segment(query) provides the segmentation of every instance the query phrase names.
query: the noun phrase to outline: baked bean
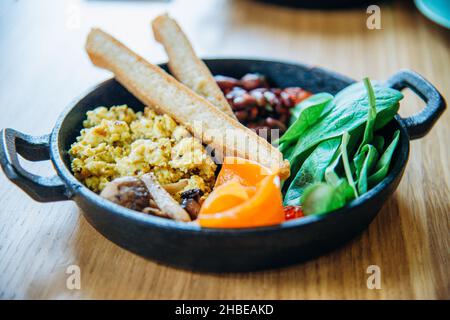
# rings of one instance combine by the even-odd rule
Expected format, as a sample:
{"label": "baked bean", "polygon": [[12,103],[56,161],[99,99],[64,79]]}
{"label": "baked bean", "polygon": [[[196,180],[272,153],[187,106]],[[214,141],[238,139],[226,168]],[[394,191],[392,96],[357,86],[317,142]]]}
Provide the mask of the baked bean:
{"label": "baked bean", "polygon": [[249,116],[250,120],[254,120],[257,119],[258,115],[258,108],[255,106],[253,106],[249,111]]}
{"label": "baked bean", "polygon": [[282,91],[282,89],[278,88],[271,88],[270,91],[276,95],[280,95]]}
{"label": "baked bean", "polygon": [[282,91],[280,95],[283,105],[289,108],[292,108],[295,104],[295,100],[292,98],[294,98],[292,95],[285,91]]}
{"label": "baked bean", "polygon": [[247,111],[235,111],[234,113],[236,117],[240,122],[244,122],[248,120],[249,115]]}
{"label": "baked bean", "polygon": [[247,74],[239,80],[231,77],[219,76],[215,76],[216,81],[228,100],[238,120],[245,125],[259,133],[270,141],[270,129],[278,129],[282,135],[286,131],[290,116],[290,109],[311,95],[311,93],[298,87],[291,87],[283,89],[269,87],[265,77],[259,74]]}
{"label": "baked bean", "polygon": [[279,114],[288,114],[290,113],[289,108],[285,107],[284,105],[280,103],[275,106],[275,111]]}
{"label": "baked bean", "polygon": [[252,96],[247,93],[245,93],[241,95],[234,98],[233,100],[233,104],[232,106],[234,110],[240,110],[254,106],[256,106],[256,99]]}
{"label": "baked bean", "polygon": [[257,88],[250,91],[250,95],[252,95],[256,100],[257,105],[260,107],[264,107],[267,103],[267,102],[264,96],[264,92],[268,89],[261,88]]}
{"label": "baked bean", "polygon": [[248,106],[255,106],[257,105],[257,101],[255,97],[254,97],[248,93],[244,93],[246,94],[243,94],[243,96]]}
{"label": "baked bean", "polygon": [[267,82],[264,76],[263,76],[259,74],[246,74],[241,80],[241,84],[244,89],[248,90],[252,90],[257,88],[266,87],[267,87]]}
{"label": "baked bean", "polygon": [[278,103],[279,105],[279,100],[275,94],[273,92],[269,91],[265,91],[264,93],[264,97],[269,104],[275,107]]}
{"label": "baked bean", "polygon": [[290,116],[290,114],[281,114],[278,119],[280,121],[285,124],[287,124],[289,120]]}
{"label": "baked bean", "polygon": [[236,96],[232,101],[232,109],[235,110],[242,110],[247,108],[247,105],[245,99],[244,100],[243,96]]}
{"label": "baked bean", "polygon": [[301,90],[297,95],[296,99],[296,103],[294,104],[297,104],[311,96],[312,96],[312,93],[304,90]]}
{"label": "baked bean", "polygon": [[226,96],[227,99],[230,100],[234,99],[234,98],[242,95],[247,92],[246,91],[245,89],[239,87],[235,87],[227,93]]}
{"label": "baked bean", "polygon": [[298,103],[309,97],[311,94],[311,93],[302,89],[298,87],[288,87],[283,90],[283,92],[285,92],[290,96],[294,103],[294,106]]}
{"label": "baked bean", "polygon": [[268,117],[265,122],[266,122],[267,126],[271,128],[272,129],[280,129],[283,133],[286,129],[286,128],[285,124],[278,120],[271,117]]}
{"label": "baked bean", "polygon": [[222,91],[228,91],[234,88],[235,87],[240,85],[240,81],[237,79],[230,77],[218,75],[214,77],[216,79],[215,80]]}

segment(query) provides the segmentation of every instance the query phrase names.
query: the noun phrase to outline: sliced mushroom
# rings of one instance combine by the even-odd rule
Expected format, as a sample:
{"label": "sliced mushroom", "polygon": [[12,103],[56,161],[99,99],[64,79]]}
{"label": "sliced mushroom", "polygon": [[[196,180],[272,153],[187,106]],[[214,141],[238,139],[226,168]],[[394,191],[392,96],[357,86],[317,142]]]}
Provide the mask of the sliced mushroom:
{"label": "sliced mushroom", "polygon": [[150,193],[149,193],[145,184],[139,179],[135,177],[121,177],[107,183],[100,195],[105,198],[116,203],[133,210],[140,211],[149,206],[149,202],[151,199]]}
{"label": "sliced mushroom", "polygon": [[168,193],[173,194],[174,194],[184,189],[188,184],[188,179],[180,179],[178,182],[166,184],[162,185],[162,186]]}
{"label": "sliced mushroom", "polygon": [[156,203],[153,199],[150,199],[149,202],[149,206],[152,208],[157,208],[158,210],[158,207]]}
{"label": "sliced mushroom", "polygon": [[150,214],[161,217],[166,218],[170,218],[168,214],[164,213],[157,208],[151,207],[147,207],[142,210],[143,213]]}
{"label": "sliced mushroom", "polygon": [[166,214],[171,218],[178,221],[192,221],[189,215],[172,197],[156,180],[155,176],[151,173],[147,173],[141,177],[142,182],[146,185],[148,191],[160,210]]}

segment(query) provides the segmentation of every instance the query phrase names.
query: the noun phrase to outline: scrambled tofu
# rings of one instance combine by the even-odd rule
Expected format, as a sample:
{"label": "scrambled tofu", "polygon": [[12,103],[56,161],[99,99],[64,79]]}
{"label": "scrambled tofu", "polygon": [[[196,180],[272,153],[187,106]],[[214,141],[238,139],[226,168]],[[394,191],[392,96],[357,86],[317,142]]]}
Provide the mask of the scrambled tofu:
{"label": "scrambled tofu", "polygon": [[89,188],[95,192],[102,191],[106,184],[116,178],[126,176],[138,176],[150,172],[154,173],[159,183],[163,185],[176,182],[182,179],[188,179],[188,185],[174,197],[179,200],[179,193],[191,189],[197,188],[203,191],[205,196],[211,191],[214,184],[216,165],[206,151],[200,141],[190,135],[186,128],[178,124],[170,117],[166,115],[158,115],[149,108],[145,108],[144,112],[135,112],[125,105],[108,108],[100,107],[87,112],[87,118],[83,123],[84,128],[69,152],[72,159],[71,167],[75,177],[81,181]]}

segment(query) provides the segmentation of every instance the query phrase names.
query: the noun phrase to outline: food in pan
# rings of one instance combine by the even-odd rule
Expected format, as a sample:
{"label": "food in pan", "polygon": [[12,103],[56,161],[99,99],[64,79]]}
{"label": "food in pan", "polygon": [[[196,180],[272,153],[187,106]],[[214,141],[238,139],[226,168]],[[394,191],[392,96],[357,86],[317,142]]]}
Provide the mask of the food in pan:
{"label": "food in pan", "polygon": [[71,166],[75,176],[93,191],[98,192],[102,191],[108,183],[119,177],[140,176],[146,173],[152,172],[160,184],[169,186],[182,181],[186,181],[184,187],[172,192],[175,199],[180,200],[182,192],[192,189],[200,189],[205,197],[211,190],[214,184],[216,165],[199,140],[191,136],[185,127],[179,125],[170,117],[166,115],[158,115],[149,108],[145,108],[144,112],[136,112],[128,106],[124,105],[109,108],[101,107],[88,111],[80,135],[70,149],[69,153],[72,158]]}
{"label": "food in pan", "polygon": [[93,63],[98,66],[112,71],[119,82],[146,105],[154,107],[159,113],[171,116],[174,120],[183,125],[195,136],[213,148],[219,156],[226,155],[236,155],[240,157],[256,161],[273,170],[278,170],[280,177],[285,178],[289,176],[289,163],[283,160],[281,152],[255,133],[238,122],[225,114],[207,100],[179,82],[160,68],[148,62],[133,52],[111,36],[98,29],[93,29],[89,34],[86,45],[86,49]]}
{"label": "food in pan", "polygon": [[362,82],[356,83],[340,91],[336,96],[326,93],[316,94],[294,107],[295,120],[279,141],[280,149],[291,164],[291,177],[284,183],[284,205],[302,205],[305,214],[323,214],[339,208],[363,194],[382,180],[387,174],[391,160],[399,139],[399,131],[394,132],[393,137],[385,137],[379,134],[379,130],[389,123],[398,111],[399,101],[404,97],[398,90],[384,87],[376,83],[372,84],[367,78]]}
{"label": "food in pan", "polygon": [[[264,75],[253,73],[238,79],[221,75],[214,78],[205,65],[195,54],[188,40],[175,21],[163,14],[152,23],[156,39],[164,45],[169,57],[169,68],[177,80],[158,67],[146,61],[109,35],[98,29],[91,30],[87,40],[86,49],[93,63],[114,73],[117,80],[147,106],[143,112],[136,112],[127,106],[99,107],[87,113],[84,128],[69,151],[75,176],[91,189],[107,199],[131,209],[179,221],[196,223],[203,227],[220,228],[240,228],[272,225],[313,214],[324,214],[343,206],[366,192],[386,176],[399,138],[398,131],[390,138],[379,135],[379,130],[392,120],[398,109],[401,93],[368,80],[349,86],[334,96],[327,93],[313,94],[299,87],[280,89],[270,87]],[[256,134],[276,128],[282,136],[272,143]]]}
{"label": "food in pan", "polygon": [[149,173],[144,175],[140,178],[143,182],[152,198],[155,202],[158,208],[163,212],[167,214],[169,218],[179,221],[184,221],[186,222],[191,220],[189,215],[167,191],[157,182],[156,178],[153,173]]}
{"label": "food in pan", "polygon": [[[241,79],[220,75],[215,76],[216,81],[228,100],[237,119],[246,126],[254,130],[261,136],[265,134],[268,140],[270,141],[279,137],[272,137],[269,133],[274,132],[280,135],[284,133],[289,125],[291,114],[291,109],[299,103],[311,95],[311,93],[299,87],[277,88],[270,87],[269,83],[264,75],[255,73],[250,73],[243,76]],[[272,131],[272,129],[277,129],[277,131]]]}
{"label": "food in pan", "polygon": [[214,190],[206,200],[202,206],[198,217],[198,221],[201,226],[208,227],[236,228],[245,227],[254,227],[264,225],[272,225],[281,223],[285,220],[280,189],[280,179],[276,172],[266,168],[257,163],[250,160],[231,158],[225,158],[222,168],[217,178]]}

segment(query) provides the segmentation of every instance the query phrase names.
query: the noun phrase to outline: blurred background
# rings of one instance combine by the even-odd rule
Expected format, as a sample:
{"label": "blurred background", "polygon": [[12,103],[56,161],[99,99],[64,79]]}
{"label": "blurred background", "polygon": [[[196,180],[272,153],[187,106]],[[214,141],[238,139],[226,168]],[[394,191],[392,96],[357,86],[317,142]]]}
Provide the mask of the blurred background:
{"label": "blurred background", "polygon": [[[294,61],[323,67],[357,79],[369,76],[373,79],[385,80],[401,68],[413,69],[423,75],[448,98],[450,90],[450,31],[444,27],[448,21],[448,0],[414,1],[361,1],[351,0],[329,1],[183,0],[162,1],[138,0],[123,1],[117,0],[0,0],[0,128],[11,127],[29,134],[40,135],[49,133],[61,111],[72,101],[95,84],[112,76],[108,72],[93,67],[84,50],[85,37],[91,27],[101,27],[151,62],[158,63],[167,61],[163,49],[153,38],[149,21],[166,10],[176,19],[188,35],[200,57],[256,57]],[[295,298],[448,298],[448,243],[439,236],[448,234],[448,226],[444,223],[448,210],[448,183],[431,171],[435,164],[430,153],[448,163],[449,112],[446,112],[427,137],[414,143],[406,173],[396,194],[362,238],[340,251],[291,269],[248,275],[219,276],[194,274],[158,265],[130,254],[106,240],[89,226],[72,202],[38,204],[14,187],[0,173],[0,298],[183,298],[196,299]],[[382,265],[388,290],[366,290],[364,269],[374,261]],[[65,269],[71,262],[81,266],[86,287],[81,291],[68,292],[65,288]],[[424,104],[406,92],[406,101],[402,103],[400,114],[407,115],[420,111]],[[368,5],[379,5],[380,28],[369,29],[367,23],[373,11],[367,12]],[[338,270],[332,269],[335,263],[348,265],[348,272],[357,278],[341,278]],[[414,204],[407,200],[413,189],[424,195]],[[411,233],[398,235],[398,224],[411,226]],[[48,164],[33,164],[35,170],[53,172]],[[410,183],[412,178],[421,180],[423,185],[417,186]],[[429,215],[429,203],[440,209]],[[382,254],[390,249],[394,245],[395,255]]]}

